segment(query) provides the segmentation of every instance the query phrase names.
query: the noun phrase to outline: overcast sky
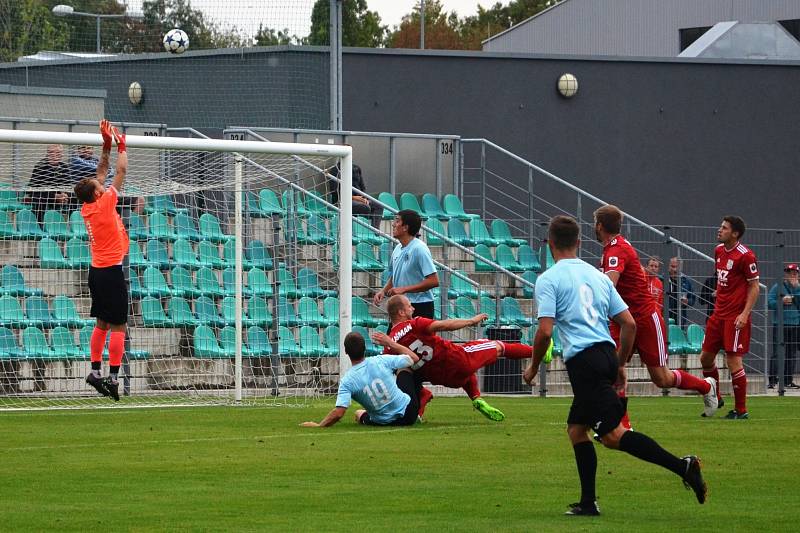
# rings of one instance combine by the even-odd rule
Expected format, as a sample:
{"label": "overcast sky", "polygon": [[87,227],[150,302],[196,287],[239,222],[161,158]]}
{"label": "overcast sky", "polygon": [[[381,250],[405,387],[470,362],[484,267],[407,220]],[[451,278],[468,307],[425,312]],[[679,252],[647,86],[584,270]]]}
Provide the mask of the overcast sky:
{"label": "overcast sky", "polygon": [[[304,37],[309,31],[311,10],[315,0],[190,0],[191,6],[204,12],[207,17],[227,27],[235,26],[252,36],[260,24],[277,29],[289,28],[291,33]],[[404,14],[410,13],[419,0],[368,0],[368,9],[378,12],[383,23],[391,28],[399,24]],[[478,4],[488,8],[498,0],[441,0],[446,12],[456,11],[460,17],[476,14]],[[128,0],[127,4],[130,11],[141,11],[142,0]],[[508,3],[508,0],[503,0],[502,3]]]}

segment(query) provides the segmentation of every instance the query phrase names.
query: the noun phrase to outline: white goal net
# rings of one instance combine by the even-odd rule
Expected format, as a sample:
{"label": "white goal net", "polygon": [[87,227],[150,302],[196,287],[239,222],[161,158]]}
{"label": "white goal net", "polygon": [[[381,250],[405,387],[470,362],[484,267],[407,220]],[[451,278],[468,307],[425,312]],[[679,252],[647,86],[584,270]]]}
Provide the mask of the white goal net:
{"label": "white goal net", "polygon": [[[83,177],[93,176],[101,141],[100,134],[0,130],[0,408],[36,408],[214,404],[240,402],[251,404],[299,404],[316,395],[335,390],[340,372],[341,340],[350,329],[351,286],[350,265],[352,225],[337,223],[351,218],[349,201],[340,210],[330,202],[319,170],[341,164],[342,187],[350,187],[351,148],[344,146],[136,136],[128,135],[128,172],[118,207],[131,243],[123,267],[129,282],[130,303],[125,354],[119,377],[121,400],[118,404],[98,395],[84,380],[90,371],[89,342],[94,325],[87,282],[90,257],[87,233],[72,186]],[[106,348],[102,375],[109,371]],[[112,146],[111,169],[115,167],[116,149]]]}

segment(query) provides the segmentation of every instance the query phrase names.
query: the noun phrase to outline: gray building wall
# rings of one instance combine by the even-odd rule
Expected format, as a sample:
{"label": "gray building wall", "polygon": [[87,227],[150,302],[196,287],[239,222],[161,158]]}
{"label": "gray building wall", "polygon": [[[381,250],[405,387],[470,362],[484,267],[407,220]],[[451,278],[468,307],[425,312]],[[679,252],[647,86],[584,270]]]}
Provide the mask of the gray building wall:
{"label": "gray building wall", "polygon": [[485,41],[482,50],[492,52],[502,52],[653,57],[676,57],[679,52],[679,30],[684,28],[709,27],[720,21],[771,21],[800,19],[800,3],[796,0],[565,0],[555,6]]}
{"label": "gray building wall", "polygon": [[[93,89],[102,88],[108,92],[105,109],[106,116],[115,121],[147,123],[165,123],[170,125],[221,129],[231,124],[302,128],[328,128],[329,103],[328,84],[328,55],[325,49],[274,47],[190,52],[177,56],[168,53],[135,55],[103,60],[0,64],[0,82],[19,86]],[[144,89],[144,102],[136,107],[128,100],[128,87],[132,81],[138,81]]]}
{"label": "gray building wall", "polygon": [[0,85],[0,117],[34,117],[46,119],[85,120],[98,120],[103,117],[106,94],[106,90],[95,90],[55,89],[43,87],[21,87],[9,85]]}
{"label": "gray building wall", "polygon": [[[754,227],[798,227],[796,201],[800,154],[796,142],[800,117],[800,63],[706,62],[695,60],[646,60],[539,58],[508,55],[353,51],[344,57],[344,124],[347,130],[450,133],[468,137],[484,137],[648,221],[676,225],[715,225],[725,213],[739,213]],[[568,101],[556,93],[556,79],[566,71],[578,76],[580,92]]]}

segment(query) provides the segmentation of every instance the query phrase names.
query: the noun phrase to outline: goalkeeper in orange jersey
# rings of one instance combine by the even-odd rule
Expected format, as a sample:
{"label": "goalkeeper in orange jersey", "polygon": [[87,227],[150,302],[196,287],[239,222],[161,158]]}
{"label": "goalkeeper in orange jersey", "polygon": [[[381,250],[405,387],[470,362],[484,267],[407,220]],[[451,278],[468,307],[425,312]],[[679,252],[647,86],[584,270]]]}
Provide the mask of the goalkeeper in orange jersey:
{"label": "goalkeeper in orange jersey", "polygon": [[[90,342],[91,372],[85,381],[103,395],[119,401],[118,375],[123,355],[129,304],[128,299],[128,289],[122,266],[123,260],[129,249],[128,236],[117,210],[118,197],[126,176],[128,163],[125,140],[125,135],[121,133],[106,120],[101,120],[100,129],[103,140],[102,152],[95,176],[83,179],[73,187],[78,200],[83,203],[81,213],[87,230],[91,254],[88,282],[91,298],[91,316],[97,318]],[[115,174],[111,185],[107,188],[103,185],[109,171],[112,140],[116,143],[118,152]],[[101,375],[102,357],[109,329],[111,332],[108,346],[109,360],[109,376],[103,380]]]}

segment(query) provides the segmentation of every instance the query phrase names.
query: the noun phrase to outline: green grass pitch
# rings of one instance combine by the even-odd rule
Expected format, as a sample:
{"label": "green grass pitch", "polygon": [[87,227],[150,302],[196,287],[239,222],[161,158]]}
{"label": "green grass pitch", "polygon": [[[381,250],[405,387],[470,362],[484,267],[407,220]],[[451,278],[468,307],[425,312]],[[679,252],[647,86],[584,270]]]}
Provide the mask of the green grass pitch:
{"label": "green grass pitch", "polygon": [[332,399],[321,400],[306,408],[196,408],[18,412],[0,413],[0,531],[492,531],[797,531],[800,465],[800,398],[751,398],[749,421],[700,420],[701,402],[699,398],[631,398],[630,405],[634,429],[647,433],[676,455],[699,454],[710,489],[709,502],[701,507],[674,474],[598,445],[598,491],[602,517],[566,517],[561,514],[579,496],[577,475],[564,427],[569,398],[489,398],[508,415],[505,423],[492,423],[475,412],[466,398],[436,398],[429,408],[427,423],[408,428],[375,429],[355,426],[351,415],[331,429],[299,428],[299,421],[320,420],[332,405]]}

